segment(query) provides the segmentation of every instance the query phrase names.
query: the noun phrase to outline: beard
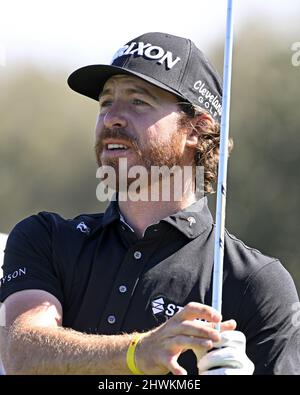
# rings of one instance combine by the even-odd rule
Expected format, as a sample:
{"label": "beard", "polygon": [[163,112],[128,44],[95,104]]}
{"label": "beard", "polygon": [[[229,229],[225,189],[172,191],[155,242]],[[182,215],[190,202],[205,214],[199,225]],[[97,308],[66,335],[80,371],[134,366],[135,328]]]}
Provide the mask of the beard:
{"label": "beard", "polygon": [[116,186],[111,188],[118,192],[123,191],[122,182],[119,177],[120,173],[120,157],[112,158],[106,158],[103,164],[101,160],[101,154],[104,148],[103,140],[110,138],[121,139],[124,144],[128,143],[130,150],[134,152],[135,158],[134,162],[127,166],[127,180],[125,190],[137,179],[128,177],[129,170],[131,166],[142,166],[147,170],[148,176],[148,180],[146,184],[150,187],[152,182],[151,177],[151,168],[155,166],[160,168],[164,166],[171,170],[175,166],[182,167],[184,164],[183,155],[180,149],[182,143],[183,133],[179,128],[175,130],[170,139],[166,140],[149,140],[144,143],[130,132],[123,128],[115,128],[113,129],[103,128],[100,137],[96,142],[95,147],[96,160],[99,167],[104,166],[109,166],[113,168],[116,176]]}
{"label": "beard", "polygon": [[183,160],[180,149],[183,133],[180,129],[176,130],[168,141],[157,141],[149,140],[146,144],[141,142],[138,138],[124,128],[115,128],[113,129],[103,128],[100,137],[96,142],[94,150],[95,150],[96,160],[99,167],[104,165],[113,167],[116,172],[118,171],[119,163],[119,158],[110,158],[105,160],[105,164],[101,162],[101,154],[104,148],[103,141],[108,138],[122,139],[126,144],[126,142],[130,145],[130,149],[134,151],[137,159],[133,165],[143,166],[150,172],[152,166],[166,166],[170,169],[174,166],[183,166]]}

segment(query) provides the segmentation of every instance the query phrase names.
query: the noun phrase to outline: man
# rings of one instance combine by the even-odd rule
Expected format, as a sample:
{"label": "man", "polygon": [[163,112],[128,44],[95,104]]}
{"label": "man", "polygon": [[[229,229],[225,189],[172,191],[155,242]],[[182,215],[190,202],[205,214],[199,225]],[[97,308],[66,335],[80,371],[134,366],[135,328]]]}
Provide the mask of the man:
{"label": "man", "polygon": [[[218,75],[204,55],[190,40],[161,33],[148,33],[130,41],[115,54],[112,65],[98,65],[83,67],[72,74],[67,81],[73,90],[99,101],[95,149],[98,165],[115,171],[115,185],[108,183],[117,193],[104,214],[82,215],[67,221],[56,214],[44,212],[30,217],[19,223],[10,234],[5,252],[4,271],[0,295],[6,310],[6,325],[1,335],[5,368],[8,374],[176,374],[253,374],[278,374],[299,372],[292,337],[296,330],[292,323],[292,309],[298,298],[292,279],[277,259],[264,256],[258,251],[248,247],[227,232],[225,238],[223,305],[222,316],[211,307],[214,225],[205,197],[199,195],[199,177],[197,166],[204,167],[204,192],[209,193],[216,178],[222,93]],[[170,169],[155,179],[152,169],[159,167]],[[137,186],[135,176],[137,167],[142,179]],[[215,324],[221,322],[221,333],[215,329]],[[127,174],[122,173],[126,161]],[[185,176],[184,169],[193,170]],[[163,189],[167,185],[167,199]]]}

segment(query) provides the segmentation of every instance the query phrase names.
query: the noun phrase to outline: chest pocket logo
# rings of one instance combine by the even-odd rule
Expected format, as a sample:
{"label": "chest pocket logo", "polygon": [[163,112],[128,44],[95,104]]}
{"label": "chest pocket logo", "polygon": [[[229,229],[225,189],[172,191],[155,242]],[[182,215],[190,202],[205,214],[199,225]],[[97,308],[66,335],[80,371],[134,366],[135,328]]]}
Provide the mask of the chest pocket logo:
{"label": "chest pocket logo", "polygon": [[183,309],[183,307],[175,304],[170,301],[165,297],[164,296],[160,296],[151,301],[151,307],[153,316],[155,317],[157,321],[162,322],[166,321],[167,319],[171,317],[175,314]]}
{"label": "chest pocket logo", "polygon": [[154,315],[164,312],[164,300],[161,296],[161,298],[153,300],[151,304],[152,306],[152,311]]}
{"label": "chest pocket logo", "polygon": [[80,222],[77,226],[76,229],[81,231],[83,233],[88,234],[90,233],[90,229],[84,222]]}

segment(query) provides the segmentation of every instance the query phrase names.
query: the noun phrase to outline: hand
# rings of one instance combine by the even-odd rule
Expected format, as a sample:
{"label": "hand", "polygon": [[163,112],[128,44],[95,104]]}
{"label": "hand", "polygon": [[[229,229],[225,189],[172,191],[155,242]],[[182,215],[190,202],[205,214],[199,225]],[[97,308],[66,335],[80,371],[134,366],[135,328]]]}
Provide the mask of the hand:
{"label": "hand", "polygon": [[[197,355],[202,357],[209,350],[213,347],[213,342],[217,342],[221,340],[221,334],[214,328],[214,324],[221,322],[221,316],[216,310],[209,306],[194,302],[189,303],[179,312],[162,325],[150,331],[143,334],[136,349],[135,359],[137,367],[147,375],[156,374],[166,374],[171,371],[174,375],[187,375],[186,370],[176,362],[181,354],[189,349],[193,350]],[[235,329],[236,325],[234,320],[221,323],[221,331]],[[209,322],[202,322],[201,319]]]}
{"label": "hand", "polygon": [[[198,360],[197,366],[199,375],[252,375],[254,370],[254,365],[250,359],[246,356],[246,340],[245,336],[242,332],[230,330],[221,333],[221,341],[214,344],[217,349],[207,353],[202,358]],[[209,370],[209,369],[214,368],[216,369]]]}

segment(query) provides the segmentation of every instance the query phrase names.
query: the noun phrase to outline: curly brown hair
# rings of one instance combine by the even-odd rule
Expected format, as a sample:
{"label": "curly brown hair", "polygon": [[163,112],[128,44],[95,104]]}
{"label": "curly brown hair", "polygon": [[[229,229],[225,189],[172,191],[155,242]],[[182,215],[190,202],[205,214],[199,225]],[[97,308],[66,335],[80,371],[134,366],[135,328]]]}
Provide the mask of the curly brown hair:
{"label": "curly brown hair", "polygon": [[[219,156],[220,132],[220,125],[212,119],[212,122],[205,120],[199,122],[195,127],[191,122],[191,120],[204,114],[209,114],[207,111],[200,107],[187,102],[178,101],[179,107],[183,113],[182,117],[180,121],[181,125],[191,127],[195,130],[200,138],[195,153],[195,166],[203,166],[204,170],[204,193],[214,193],[213,185],[217,180]],[[230,137],[228,147],[229,154],[233,148],[233,141]]]}

